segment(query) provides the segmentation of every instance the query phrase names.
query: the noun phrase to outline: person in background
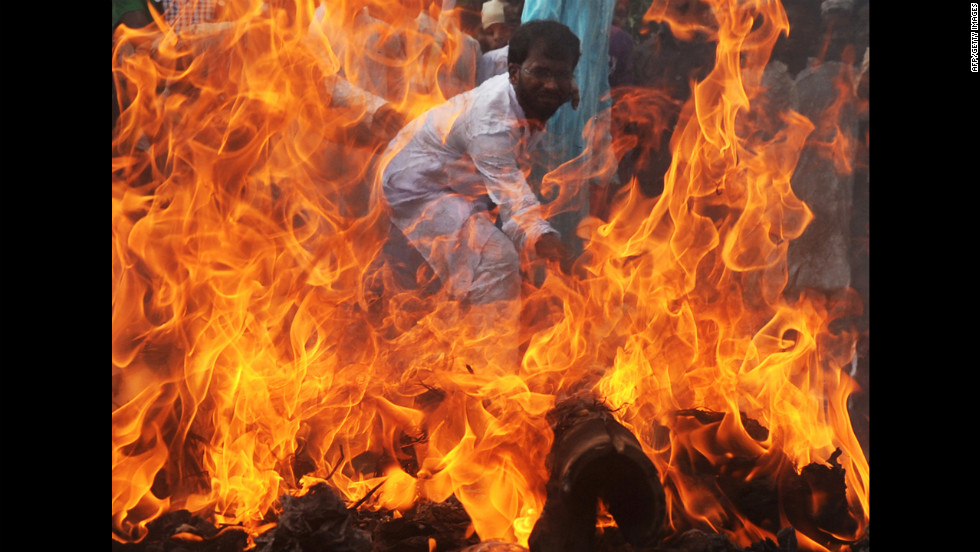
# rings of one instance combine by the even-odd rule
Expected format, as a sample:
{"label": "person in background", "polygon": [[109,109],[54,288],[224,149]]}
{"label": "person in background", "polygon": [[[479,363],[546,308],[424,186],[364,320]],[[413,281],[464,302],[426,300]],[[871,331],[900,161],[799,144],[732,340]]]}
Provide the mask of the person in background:
{"label": "person in background", "polygon": [[[479,41],[462,31],[459,26],[458,12],[455,8],[455,0],[424,0],[416,21],[419,34],[408,38],[417,42],[411,46],[410,51],[422,53],[419,59],[422,71],[413,73],[410,83],[410,88],[413,92],[421,94],[434,93],[434,88],[431,76],[434,71],[439,91],[446,99],[473,88],[476,84],[477,67],[481,53]],[[428,43],[432,43],[428,48],[424,45]],[[451,54],[451,59],[447,59],[447,54]]]}
{"label": "person in background", "polygon": [[508,44],[513,28],[506,23],[504,12],[505,4],[500,0],[490,0],[483,3],[481,14],[481,21],[483,30],[481,44],[484,53],[504,47]]}
{"label": "person in background", "polygon": [[633,75],[632,58],[635,45],[634,41],[628,30],[629,0],[617,0],[610,30],[610,41],[609,48],[610,64],[609,85],[611,89],[622,86],[629,86],[633,84]]}
{"label": "person in background", "polygon": [[481,14],[482,0],[456,0],[454,9],[457,11],[460,29],[479,43],[481,40],[482,27],[481,22]]}
{"label": "person in background", "polygon": [[506,24],[512,29],[512,32],[520,26],[524,17],[525,0],[502,0],[504,4],[504,15]]}
{"label": "person in background", "polygon": [[858,55],[863,55],[863,51],[855,52],[853,44],[856,32],[857,20],[854,0],[823,0],[820,4],[821,21],[824,34],[824,47],[819,59],[827,61],[845,61],[850,64],[859,63]]}
{"label": "person in background", "polygon": [[[613,113],[610,118],[610,135],[615,142],[634,132],[634,125],[629,119],[629,102],[621,102],[622,97],[630,93],[630,89],[634,84],[633,57],[635,45],[629,26],[629,17],[630,11],[629,0],[618,0],[615,5],[609,39],[609,83]],[[597,200],[597,205],[591,206],[591,214],[603,220],[608,220],[610,204],[622,185],[629,183],[638,149],[635,147],[624,152],[618,160],[616,178],[611,180],[604,193]]]}
{"label": "person in background", "polygon": [[482,22],[484,30],[484,39],[487,49],[481,57],[477,73],[477,87],[492,76],[507,72],[508,43],[512,31],[511,26],[507,24],[504,13],[505,4],[499,0],[491,0],[483,3]]}
{"label": "person in background", "polygon": [[631,34],[632,36],[633,30],[630,21],[630,12],[631,12],[629,0],[617,0],[616,4],[614,8],[612,23],[615,26]]}

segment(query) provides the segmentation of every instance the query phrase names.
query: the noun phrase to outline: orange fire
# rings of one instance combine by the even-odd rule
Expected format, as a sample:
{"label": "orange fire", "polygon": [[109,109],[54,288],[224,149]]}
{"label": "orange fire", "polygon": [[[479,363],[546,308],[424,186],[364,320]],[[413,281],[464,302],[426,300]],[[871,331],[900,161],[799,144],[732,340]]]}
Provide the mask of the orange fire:
{"label": "orange fire", "polygon": [[[364,100],[339,100],[338,75],[362,84],[371,66],[384,68],[389,104],[409,118],[455,94],[465,39],[457,24],[424,1],[330,0],[326,19],[317,24],[314,2],[227,1],[221,21],[174,32],[160,18],[148,29],[117,32],[112,69],[123,109],[114,128],[112,170],[112,526],[115,540],[139,540],[152,520],[177,507],[259,532],[282,497],[324,479],[352,504],[377,487],[365,507],[404,510],[420,500],[442,501],[454,494],[464,505],[480,538],[525,543],[544,504],[545,461],[553,436],[544,415],[559,399],[585,395],[604,400],[637,436],[664,479],[672,527],[699,522],[743,545],[773,535],[690,478],[683,461],[699,455],[717,467],[736,456],[758,459],[751,479],[837,457],[846,472],[847,500],[856,524],[843,541],[859,535],[869,519],[869,465],[849,423],[846,400],[858,388],[843,369],[853,358],[857,335],[833,325],[861,307],[852,294],[833,301],[813,293],[787,298],[786,248],[806,230],[813,214],[791,189],[790,178],[808,135],[834,121],[813,122],[796,113],[761,114],[762,75],[774,43],[790,27],[777,0],[710,0],[713,19],[707,27],[717,40],[716,64],[685,106],[671,141],[672,162],[660,197],[645,198],[634,181],[615,199],[608,220],[587,219],[579,229],[587,239],[582,278],[550,270],[540,287],[527,285],[521,322],[481,332],[445,294],[408,291],[373,264],[386,236],[387,222],[371,193],[384,144],[373,141]],[[516,370],[501,360],[501,344],[521,344],[522,359]],[[722,414],[710,424],[697,424],[677,412],[696,409]],[[669,20],[665,0],[655,0],[646,17]],[[427,9],[439,32],[419,29],[419,11]],[[651,118],[647,108],[641,93],[632,107],[636,120]],[[769,429],[764,438],[750,435],[747,419]]]}

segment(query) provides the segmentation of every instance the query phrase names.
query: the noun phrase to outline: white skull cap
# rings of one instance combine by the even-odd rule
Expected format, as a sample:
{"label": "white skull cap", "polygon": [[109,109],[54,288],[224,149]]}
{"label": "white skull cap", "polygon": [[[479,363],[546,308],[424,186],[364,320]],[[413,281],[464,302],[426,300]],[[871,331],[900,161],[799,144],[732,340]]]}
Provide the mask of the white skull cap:
{"label": "white skull cap", "polygon": [[499,0],[490,0],[485,2],[482,7],[482,25],[485,29],[490,27],[491,25],[499,23],[505,23],[504,10],[504,4]]}

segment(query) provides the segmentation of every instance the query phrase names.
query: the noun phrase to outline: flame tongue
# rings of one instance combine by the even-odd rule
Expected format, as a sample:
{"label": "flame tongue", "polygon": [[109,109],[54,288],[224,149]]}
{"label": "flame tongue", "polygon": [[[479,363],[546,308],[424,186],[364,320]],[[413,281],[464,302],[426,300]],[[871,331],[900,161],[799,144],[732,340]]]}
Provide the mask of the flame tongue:
{"label": "flame tongue", "polygon": [[[292,13],[250,2],[228,2],[229,22],[175,32],[121,31],[112,62],[124,107],[113,136],[113,533],[120,540],[142,537],[147,522],[174,508],[213,513],[218,521],[258,527],[284,495],[326,480],[352,504],[376,489],[364,506],[404,510],[420,499],[439,501],[456,494],[481,537],[525,544],[544,504],[545,458],[553,437],[545,415],[561,398],[583,395],[602,398],[637,438],[667,484],[669,524],[702,523],[744,544],[775,531],[733,511],[679,466],[681,459],[699,458],[718,470],[734,457],[755,459],[748,478],[836,458],[846,474],[847,500],[860,528],[868,520],[868,464],[849,424],[846,402],[855,385],[841,369],[853,356],[854,335],[832,329],[832,322],[853,313],[857,301],[785,295],[787,245],[802,234],[813,215],[790,188],[790,177],[814,123],[794,112],[766,113],[761,80],[775,38],[789,27],[778,2],[708,2],[714,17],[688,24],[717,38],[716,64],[684,107],[671,142],[672,163],[659,198],[644,198],[635,182],[614,203],[608,221],[589,220],[580,228],[590,237],[581,264],[589,277],[577,279],[551,272],[539,287],[527,286],[521,325],[490,335],[476,332],[444,293],[404,290],[390,274],[372,270],[388,226],[367,190],[380,144],[370,144],[368,103],[336,100],[329,84],[340,73],[363,83],[368,63],[384,65],[392,85],[389,103],[409,118],[446,97],[445,72],[464,42],[458,29],[444,25],[440,45],[418,31],[418,9],[389,3],[329,2],[346,49],[306,33],[314,7],[300,2]],[[639,94],[628,97],[632,117],[641,121],[663,101]],[[521,343],[523,358],[516,372],[500,362],[500,343]],[[360,44],[403,45],[400,59],[355,47]],[[692,408],[721,413],[707,425],[690,423]],[[364,7],[388,23],[363,26]],[[436,56],[425,72],[414,68],[422,55]],[[656,0],[647,17],[664,7]]]}

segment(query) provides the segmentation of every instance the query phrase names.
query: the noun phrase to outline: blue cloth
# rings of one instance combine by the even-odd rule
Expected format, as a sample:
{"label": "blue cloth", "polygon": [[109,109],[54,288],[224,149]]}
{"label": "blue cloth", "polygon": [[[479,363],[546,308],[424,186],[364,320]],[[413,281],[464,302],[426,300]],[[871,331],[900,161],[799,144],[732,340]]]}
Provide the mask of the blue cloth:
{"label": "blue cloth", "polygon": [[[575,71],[575,79],[580,91],[580,105],[576,111],[568,104],[563,105],[548,122],[545,140],[542,146],[549,154],[546,166],[534,172],[540,178],[542,171],[549,171],[578,156],[585,150],[588,141],[583,135],[587,122],[612,105],[609,96],[609,57],[610,29],[616,0],[526,0],[522,16],[522,22],[540,19],[555,20],[567,25],[581,41],[581,57]],[[567,207],[571,210],[551,219],[552,223],[577,250],[581,245],[574,239],[577,223],[588,213],[589,183],[563,181],[563,184],[580,186],[575,195],[576,203]],[[547,201],[555,195],[546,191],[540,199]],[[600,132],[608,132],[608,128],[601,128]]]}

